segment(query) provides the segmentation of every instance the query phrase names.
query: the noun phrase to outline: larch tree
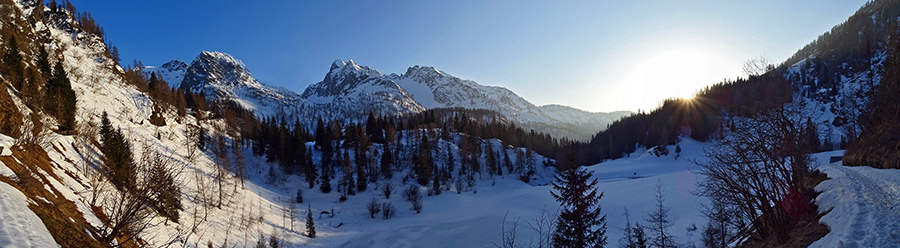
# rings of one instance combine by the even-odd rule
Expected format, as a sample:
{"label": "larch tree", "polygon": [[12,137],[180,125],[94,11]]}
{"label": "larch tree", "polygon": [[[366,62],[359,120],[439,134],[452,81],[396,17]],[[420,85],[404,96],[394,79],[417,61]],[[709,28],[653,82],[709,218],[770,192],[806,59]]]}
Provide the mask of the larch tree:
{"label": "larch tree", "polygon": [[662,190],[662,183],[658,181],[656,193],[655,191],[656,204],[646,220],[648,227],[655,237],[654,237],[649,241],[653,246],[663,248],[676,247],[674,237],[670,234],[668,229],[674,225],[674,221],[670,215],[671,207],[664,205],[664,196]]}

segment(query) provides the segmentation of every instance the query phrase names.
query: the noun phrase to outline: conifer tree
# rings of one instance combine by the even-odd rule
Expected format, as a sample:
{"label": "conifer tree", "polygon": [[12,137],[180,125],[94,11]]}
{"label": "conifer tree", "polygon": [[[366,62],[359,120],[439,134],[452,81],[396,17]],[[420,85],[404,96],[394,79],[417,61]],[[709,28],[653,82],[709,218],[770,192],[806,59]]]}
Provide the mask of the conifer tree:
{"label": "conifer tree", "polygon": [[434,172],[433,167],[433,163],[431,151],[431,146],[428,137],[427,132],[424,136],[423,134],[419,148],[418,158],[416,162],[415,172],[417,177],[417,182],[421,185],[425,186],[429,181],[432,177]]}
{"label": "conifer tree", "polygon": [[111,182],[120,190],[129,190],[133,188],[136,180],[136,169],[133,161],[132,154],[129,143],[120,129],[110,130],[110,134],[104,135],[103,145],[102,149],[104,153],[104,168]]}
{"label": "conifer tree", "polygon": [[392,169],[393,163],[392,152],[389,145],[385,145],[385,147],[381,157],[381,162],[380,166],[382,176],[386,179],[391,179],[392,177]]}
{"label": "conifer tree", "polygon": [[306,168],[306,172],[305,177],[310,189],[314,187],[316,176],[317,178],[317,170],[315,165],[312,160],[312,148],[307,148],[304,143],[301,149],[306,149],[305,155],[303,158],[305,162],[303,163]]}
{"label": "conifer tree", "polygon": [[492,177],[496,174],[502,175],[502,173],[498,167],[497,158],[493,148],[493,144],[489,141],[486,145],[485,154],[487,158],[488,172]]}
{"label": "conifer tree", "polygon": [[[331,180],[330,172],[329,170],[325,168],[325,163],[324,161],[320,164],[322,164],[321,176],[320,179],[321,183],[319,187],[321,192],[325,193],[326,194],[330,193],[332,190],[330,182]],[[325,156],[323,155],[322,159],[325,160]]]}
{"label": "conifer tree", "polygon": [[73,130],[75,124],[76,98],[74,90],[72,90],[71,85],[64,68],[58,61],[54,67],[53,73],[50,79],[47,83],[46,92],[45,110],[54,115],[59,123],[59,131]]}
{"label": "conifer tree", "polygon": [[561,211],[556,223],[556,229],[553,236],[554,247],[572,247],[576,248],[591,247],[602,247],[606,245],[606,216],[601,214],[599,202],[604,193],[597,191],[597,179],[590,180],[592,173],[580,168],[571,168],[555,176],[556,180],[552,183],[554,191],[550,193],[561,205]]}
{"label": "conifer tree", "polygon": [[368,159],[365,150],[360,147],[356,152],[356,175],[357,173],[356,183],[357,191],[362,192],[366,190],[368,182],[367,174],[365,169],[368,165]]}
{"label": "conifer tree", "polygon": [[173,171],[159,154],[155,154],[152,158],[150,172],[149,176],[150,186],[155,187],[152,192],[158,192],[151,199],[153,206],[161,216],[165,217],[177,224],[179,221],[179,211],[183,210],[181,199],[181,191],[179,185],[175,182],[174,177],[175,172]]}
{"label": "conifer tree", "polygon": [[39,50],[37,59],[36,64],[40,72],[44,79],[49,79],[52,74],[51,65],[49,61],[49,55],[43,45],[39,45]]}
{"label": "conifer tree", "polygon": [[19,51],[15,36],[11,36],[9,41],[7,44],[7,52],[3,57],[3,61],[5,65],[5,75],[7,80],[12,82],[12,85],[17,89],[22,90],[23,84],[23,73],[22,57]]}
{"label": "conifer tree", "polygon": [[307,237],[311,238],[315,238],[316,234],[315,226],[310,205],[308,205],[307,218],[306,223],[307,233]]}
{"label": "conifer tree", "polygon": [[155,97],[155,95],[157,88],[159,84],[158,80],[156,76],[155,72],[151,72],[150,78],[149,80],[147,92],[152,96],[150,97]]}
{"label": "conifer tree", "polygon": [[352,163],[349,155],[345,149],[343,153],[343,158],[341,163],[342,175],[341,185],[342,185],[344,190],[340,192],[342,192],[344,197],[348,195],[355,195],[355,188],[356,184],[352,174]]}

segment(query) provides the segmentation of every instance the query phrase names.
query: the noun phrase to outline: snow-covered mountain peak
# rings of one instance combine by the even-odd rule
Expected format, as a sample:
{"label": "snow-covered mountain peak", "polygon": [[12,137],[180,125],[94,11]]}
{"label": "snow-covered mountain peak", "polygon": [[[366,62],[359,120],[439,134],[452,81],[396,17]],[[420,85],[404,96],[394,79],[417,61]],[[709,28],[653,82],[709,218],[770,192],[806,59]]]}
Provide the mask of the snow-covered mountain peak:
{"label": "snow-covered mountain peak", "polygon": [[346,61],[341,60],[337,60],[332,63],[332,65],[324,81],[335,82],[341,81],[347,77],[353,77],[360,80],[364,79],[368,77],[383,77],[384,75],[380,72],[376,70],[370,68],[366,66],[359,65],[352,60]]}
{"label": "snow-covered mountain peak", "polygon": [[252,76],[244,64],[230,55],[225,53],[204,51],[193,60],[185,75],[183,82],[184,86],[195,91],[200,91],[204,87],[210,84],[216,84],[233,87],[250,86],[256,87],[260,85]]}
{"label": "snow-covered mountain peak", "polygon": [[406,72],[399,77],[412,79],[421,82],[432,83],[440,78],[454,77],[430,66],[424,66],[414,65],[416,66],[409,67]]}
{"label": "snow-covered mountain peak", "polygon": [[331,68],[330,66],[329,72],[330,71],[334,71],[334,70],[342,67],[346,65],[347,63],[344,61],[340,59],[333,61]]}
{"label": "snow-covered mountain peak", "polygon": [[140,69],[145,76],[148,77],[153,73],[159,78],[166,81],[170,86],[175,87],[179,87],[182,82],[185,75],[188,69],[188,64],[183,61],[179,60],[171,60],[158,67],[152,66],[146,66]]}
{"label": "snow-covered mountain peak", "polygon": [[170,61],[165,63],[160,66],[162,68],[166,69],[170,71],[181,71],[186,72],[189,66],[186,62],[179,60],[172,60]]}
{"label": "snow-covered mountain peak", "polygon": [[321,82],[312,85],[303,92],[302,96],[305,98],[319,98],[324,101],[312,101],[315,102],[331,101],[332,97],[346,94],[350,91],[359,87],[363,84],[369,84],[373,83],[388,87],[392,87],[397,88],[388,80],[383,80],[384,76],[381,72],[370,68],[366,66],[361,66],[357,64],[352,60],[347,61],[337,60],[332,63],[329,71]]}

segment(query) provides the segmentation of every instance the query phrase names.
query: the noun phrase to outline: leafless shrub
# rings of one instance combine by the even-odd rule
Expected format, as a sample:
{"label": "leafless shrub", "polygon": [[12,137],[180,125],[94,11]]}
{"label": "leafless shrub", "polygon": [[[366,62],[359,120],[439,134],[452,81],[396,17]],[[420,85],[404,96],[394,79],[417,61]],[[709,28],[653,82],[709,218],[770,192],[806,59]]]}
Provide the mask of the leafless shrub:
{"label": "leafless shrub", "polygon": [[382,218],[386,220],[392,218],[396,212],[396,209],[391,202],[384,202],[382,203],[381,204],[381,208]]}
{"label": "leafless shrub", "polygon": [[375,215],[382,211],[381,206],[378,202],[377,199],[373,198],[367,205],[367,209],[370,216],[370,218],[375,218]]}
{"label": "leafless shrub", "polygon": [[420,213],[422,209],[423,205],[423,195],[419,192],[419,188],[415,185],[411,185],[403,191],[404,199],[412,204],[412,209],[416,211],[416,213]]}
{"label": "leafless shrub", "polygon": [[386,199],[389,199],[394,189],[394,184],[388,181],[383,183],[382,187],[380,187],[380,189],[384,195]]}

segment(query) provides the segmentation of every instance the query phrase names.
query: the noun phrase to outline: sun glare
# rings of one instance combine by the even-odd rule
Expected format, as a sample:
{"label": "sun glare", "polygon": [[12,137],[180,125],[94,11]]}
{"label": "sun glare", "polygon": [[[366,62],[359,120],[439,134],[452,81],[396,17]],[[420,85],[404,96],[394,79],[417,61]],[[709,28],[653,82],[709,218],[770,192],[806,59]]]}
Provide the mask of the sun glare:
{"label": "sun glare", "polygon": [[695,93],[703,87],[724,79],[717,76],[722,71],[728,71],[725,67],[726,61],[722,56],[704,49],[694,48],[679,48],[667,50],[653,54],[642,59],[638,57],[629,74],[629,83],[633,84],[631,88],[638,91],[641,98],[642,109],[648,109],[656,107],[662,100],[675,97],[689,99],[693,98]]}

